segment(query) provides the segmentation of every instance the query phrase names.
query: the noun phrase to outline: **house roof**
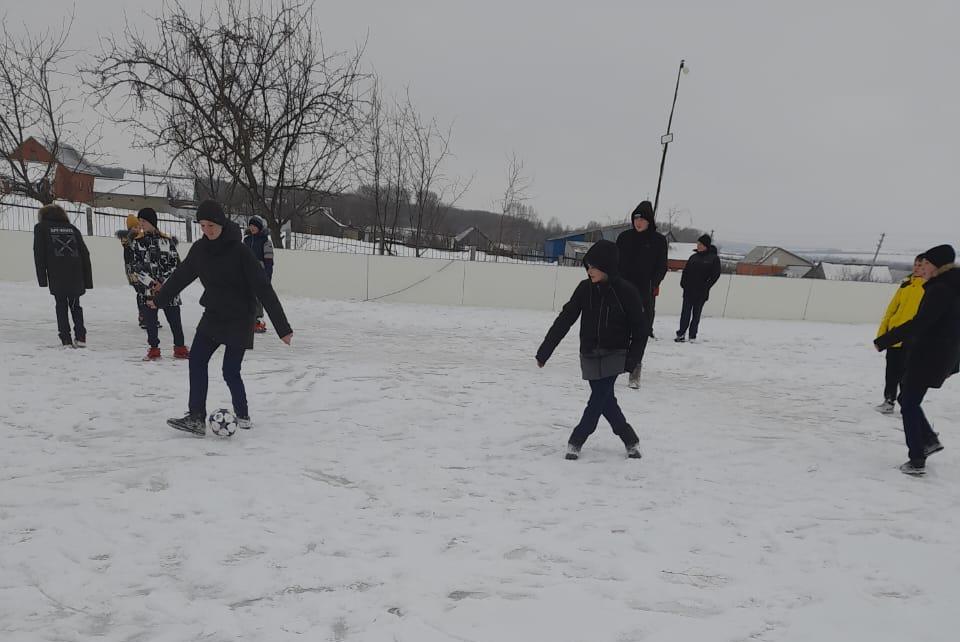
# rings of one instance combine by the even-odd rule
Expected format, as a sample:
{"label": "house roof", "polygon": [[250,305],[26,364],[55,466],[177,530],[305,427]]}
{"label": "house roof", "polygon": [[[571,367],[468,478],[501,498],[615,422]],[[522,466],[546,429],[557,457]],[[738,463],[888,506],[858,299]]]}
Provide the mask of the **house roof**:
{"label": "house roof", "polygon": [[778,252],[782,252],[792,257],[797,261],[796,265],[803,265],[813,267],[812,262],[800,256],[781,247],[775,246],[756,246],[744,257],[742,262],[749,264],[764,264],[768,261]]}
{"label": "house roof", "polygon": [[41,138],[35,140],[49,152],[53,153],[52,148],[56,147],[56,160],[62,165],[74,172],[103,177],[120,178],[124,177],[124,170],[119,168],[112,168],[95,164],[87,161],[81,153],[74,147],[61,141],[57,143]]}
{"label": "house roof", "polygon": [[861,281],[879,283],[893,283],[893,276],[888,266],[876,266],[857,264],[845,264],[821,262],[816,269],[817,276],[822,275],[825,280],[840,281]]}

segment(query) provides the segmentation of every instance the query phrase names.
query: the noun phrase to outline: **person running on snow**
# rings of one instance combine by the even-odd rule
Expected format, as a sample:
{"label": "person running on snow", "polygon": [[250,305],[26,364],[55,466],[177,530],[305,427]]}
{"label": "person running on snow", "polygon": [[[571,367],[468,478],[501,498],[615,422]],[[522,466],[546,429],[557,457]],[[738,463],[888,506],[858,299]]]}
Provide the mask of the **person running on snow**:
{"label": "person running on snow", "polygon": [[[880,337],[915,317],[924,294],[924,280],[920,274],[923,254],[915,258],[912,275],[903,280],[894,295],[883,317],[876,336]],[[875,408],[883,414],[894,414],[900,381],[903,377],[906,365],[907,351],[901,342],[886,350],[884,401]]]}
{"label": "person running on snow", "polygon": [[[631,214],[632,228],[621,233],[616,241],[620,257],[620,272],[624,278],[635,286],[641,297],[644,309],[647,314],[650,337],[653,338],[653,330],[655,298],[659,293],[659,287],[667,272],[668,245],[665,237],[656,230],[653,207],[649,201],[642,201]],[[629,386],[639,390],[642,363],[638,362],[634,371],[630,373]]]}
{"label": "person running on snow", "polygon": [[193,245],[187,256],[147,305],[156,308],[164,308],[188,285],[199,278],[205,290],[199,302],[205,308],[190,348],[189,374],[190,384],[188,412],[184,417],[169,419],[167,423],[173,428],[202,436],[206,434],[205,426],[209,360],[221,345],[225,346],[222,375],[230,391],[239,428],[252,428],[241,370],[245,351],[253,348],[253,329],[257,300],[261,301],[282,341],[290,346],[293,334],[276,293],[267,279],[263,268],[243,243],[240,228],[227,218],[220,204],[208,199],[197,208],[197,218],[204,236]]}
{"label": "person running on snow", "polygon": [[[86,290],[93,288],[92,271],[90,256],[80,231],[70,223],[66,211],[58,205],[53,204],[42,207],[38,212],[39,220],[34,229],[34,258],[39,287],[48,287],[54,297],[59,337],[63,347],[86,348],[87,331],[84,324],[83,312],[79,300]],[[73,336],[75,341],[71,339],[71,330],[68,311],[73,320]]]}
{"label": "person running on snow", "polygon": [[[247,233],[242,241],[252,250],[254,255],[264,268],[268,282],[272,282],[272,278],[274,263],[274,247],[267,228],[266,222],[261,216],[253,216],[248,220]],[[263,319],[264,312],[262,304],[258,300],[257,305],[254,333],[265,333],[267,329]]]}
{"label": "person running on snow", "polygon": [[899,400],[909,460],[900,466],[901,472],[911,475],[924,475],[926,458],[944,448],[933,430],[920,406],[929,389],[942,387],[946,379],[960,370],[960,271],[955,264],[955,250],[949,245],[939,245],[922,254],[920,274],[925,279],[924,294],[915,317],[874,340],[875,347],[881,351],[903,342],[908,350],[905,373],[901,383]]}
{"label": "person running on snow", "polygon": [[589,382],[591,394],[581,420],[569,437],[566,459],[577,460],[586,440],[596,429],[601,416],[606,418],[615,433],[623,441],[628,458],[640,459],[639,438],[624,416],[615,396],[615,382],[620,373],[633,371],[642,358],[649,334],[649,329],[642,299],[634,286],[619,276],[618,251],[614,242],[602,240],[591,247],[582,261],[589,276],[577,286],[569,302],[565,304],[535,355],[537,364],[542,368],[575,322],[580,317],[580,360],[582,377]]}
{"label": "person running on snow", "polygon": [[[177,250],[178,240],[159,231],[157,213],[151,208],[143,208],[138,213],[138,227],[129,234],[124,251],[124,258],[128,279],[137,293],[138,306],[142,312],[149,348],[144,361],[158,360],[162,357],[159,345],[158,324],[158,309],[147,305],[154,295],[180,264],[180,258]],[[189,351],[185,344],[180,309],[181,302],[179,297],[174,297],[162,308],[173,336],[175,359],[189,359]]]}
{"label": "person running on snow", "polygon": [[690,341],[696,341],[702,310],[709,297],[710,290],[720,277],[721,267],[717,249],[712,243],[712,238],[705,233],[698,239],[696,252],[688,259],[682,273],[681,284],[683,299],[680,325],[675,338],[675,342],[685,342],[688,329]]}

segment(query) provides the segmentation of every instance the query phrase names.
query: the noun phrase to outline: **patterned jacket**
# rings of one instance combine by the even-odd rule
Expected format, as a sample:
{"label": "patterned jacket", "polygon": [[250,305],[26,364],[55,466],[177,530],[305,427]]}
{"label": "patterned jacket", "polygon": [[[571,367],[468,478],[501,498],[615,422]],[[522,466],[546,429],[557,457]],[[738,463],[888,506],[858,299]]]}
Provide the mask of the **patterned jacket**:
{"label": "patterned jacket", "polygon": [[[117,232],[124,247],[124,262],[128,280],[137,292],[138,305],[142,306],[155,295],[153,291],[163,284],[180,264],[180,259],[177,249],[178,242],[176,238],[157,233]],[[179,297],[175,297],[167,307],[179,306],[181,302]]]}

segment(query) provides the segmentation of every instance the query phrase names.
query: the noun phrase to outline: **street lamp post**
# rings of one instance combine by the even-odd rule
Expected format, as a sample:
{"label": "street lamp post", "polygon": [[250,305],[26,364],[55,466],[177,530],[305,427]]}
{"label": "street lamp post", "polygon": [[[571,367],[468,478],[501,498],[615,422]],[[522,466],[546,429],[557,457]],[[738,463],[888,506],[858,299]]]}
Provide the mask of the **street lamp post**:
{"label": "street lamp post", "polygon": [[672,123],[679,87],[680,78],[681,74],[689,73],[689,67],[685,66],[685,61],[681,60],[678,72],[675,91],[669,117],[667,130],[665,135],[661,137],[661,141],[663,148],[657,188],[654,205],[654,215],[657,212],[668,146],[673,140],[673,136],[671,132]]}

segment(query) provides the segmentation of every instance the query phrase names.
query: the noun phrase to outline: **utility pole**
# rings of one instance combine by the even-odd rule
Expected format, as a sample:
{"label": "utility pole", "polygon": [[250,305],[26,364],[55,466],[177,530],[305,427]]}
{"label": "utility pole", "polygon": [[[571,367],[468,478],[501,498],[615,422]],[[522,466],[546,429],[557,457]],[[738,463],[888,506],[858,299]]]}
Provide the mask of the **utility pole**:
{"label": "utility pole", "polygon": [[674,139],[671,130],[672,123],[679,87],[680,77],[682,73],[689,73],[689,68],[685,66],[685,61],[681,60],[678,72],[675,91],[668,121],[667,133],[661,137],[661,142],[663,146],[662,158],[661,161],[657,189],[653,208],[655,216],[658,209],[659,200],[667,150],[670,143]]}
{"label": "utility pole", "polygon": [[873,258],[872,265],[876,265],[876,262],[881,248],[885,238],[885,233],[882,233],[880,238]]}

